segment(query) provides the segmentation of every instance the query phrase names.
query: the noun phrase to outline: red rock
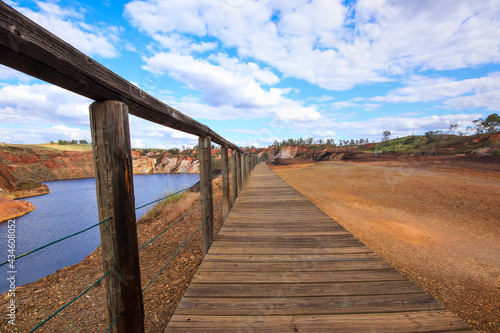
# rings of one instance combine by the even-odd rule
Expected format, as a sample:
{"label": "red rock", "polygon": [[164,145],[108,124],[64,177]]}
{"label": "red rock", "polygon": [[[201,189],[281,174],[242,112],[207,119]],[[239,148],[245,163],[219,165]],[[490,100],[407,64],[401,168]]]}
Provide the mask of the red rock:
{"label": "red rock", "polygon": [[29,202],[25,201],[8,199],[0,196],[0,221],[5,221],[16,218],[16,217],[21,216],[35,209],[35,207]]}
{"label": "red rock", "polygon": [[500,134],[496,134],[491,136],[488,138],[488,141],[500,141]]}

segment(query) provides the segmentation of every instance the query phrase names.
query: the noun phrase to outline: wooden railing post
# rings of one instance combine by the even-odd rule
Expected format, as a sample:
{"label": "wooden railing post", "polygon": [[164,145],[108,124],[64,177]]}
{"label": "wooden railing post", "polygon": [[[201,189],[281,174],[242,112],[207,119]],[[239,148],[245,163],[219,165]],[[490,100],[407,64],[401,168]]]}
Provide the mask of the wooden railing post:
{"label": "wooden railing post", "polygon": [[244,152],[242,155],[242,182],[245,183],[247,178],[247,156]]}
{"label": "wooden railing post", "polygon": [[221,157],[222,175],[223,197],[223,221],[225,221],[229,213],[231,201],[230,195],[229,176],[229,168],[228,147],[222,144],[221,149]]}
{"label": "wooden railing post", "polygon": [[238,185],[238,194],[241,193],[243,181],[242,176],[242,153],[238,151],[235,151],[237,160],[236,165],[237,169]]}
{"label": "wooden railing post", "polygon": [[110,325],[118,317],[111,331],[115,333],[136,332],[144,332],[144,311],[140,273],[133,182],[133,170],[130,141],[128,111],[127,105],[117,101],[94,102],[90,107],[90,118],[99,220],[112,219],[100,225],[101,242],[104,273],[114,270],[107,277],[106,293],[108,308],[108,320]]}
{"label": "wooden railing post", "polygon": [[237,152],[234,148],[231,151],[231,165],[232,185],[232,205],[234,205],[234,203],[238,195],[238,185],[237,160],[236,158]]}
{"label": "wooden railing post", "polygon": [[212,181],[212,177],[211,173],[212,169],[211,156],[211,139],[208,135],[203,137],[199,137],[199,147],[200,177],[202,208],[202,221],[203,225],[202,229],[203,247],[203,255],[206,255],[213,241],[213,204]]}

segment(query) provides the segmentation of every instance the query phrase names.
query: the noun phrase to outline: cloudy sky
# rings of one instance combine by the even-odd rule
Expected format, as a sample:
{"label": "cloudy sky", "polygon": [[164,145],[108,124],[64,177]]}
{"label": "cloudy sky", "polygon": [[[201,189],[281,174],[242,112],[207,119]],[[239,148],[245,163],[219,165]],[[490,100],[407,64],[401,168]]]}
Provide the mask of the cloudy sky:
{"label": "cloudy sky", "polygon": [[[123,77],[173,107],[208,126],[231,141],[241,145],[267,146],[275,140],[300,137],[380,140],[383,130],[390,130],[394,136],[421,134],[429,130],[447,130],[450,124],[456,124],[462,132],[475,119],[500,112],[500,0],[360,0],[356,1],[326,0],[135,0],[130,2],[113,0],[65,0],[43,1],[3,0],[9,5]],[[0,141],[16,143],[41,143],[53,140],[89,138],[88,107],[91,101],[5,67],[0,66]],[[131,116],[132,146],[137,147],[178,147],[196,144],[196,137],[151,124]]]}

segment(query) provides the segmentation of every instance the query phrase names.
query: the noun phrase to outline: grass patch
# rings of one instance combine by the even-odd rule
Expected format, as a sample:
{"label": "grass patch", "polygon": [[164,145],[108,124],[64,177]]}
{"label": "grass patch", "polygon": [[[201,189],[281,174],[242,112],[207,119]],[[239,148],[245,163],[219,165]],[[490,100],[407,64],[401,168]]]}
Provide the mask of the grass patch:
{"label": "grass patch", "polygon": [[[162,220],[170,220],[175,219],[192,207],[194,202],[199,198],[199,194],[186,191],[186,192],[175,194],[159,202],[155,205],[142,217],[137,221],[137,224],[149,224],[161,219]],[[167,193],[165,196],[169,195]]]}

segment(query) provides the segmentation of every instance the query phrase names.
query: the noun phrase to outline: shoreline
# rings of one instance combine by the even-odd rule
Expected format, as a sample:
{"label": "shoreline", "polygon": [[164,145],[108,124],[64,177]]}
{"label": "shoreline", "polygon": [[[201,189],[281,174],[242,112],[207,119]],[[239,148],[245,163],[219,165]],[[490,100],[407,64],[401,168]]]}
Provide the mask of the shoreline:
{"label": "shoreline", "polygon": [[0,197],[0,223],[22,216],[32,211],[36,208],[33,204],[27,201],[21,200],[16,200],[3,197]]}
{"label": "shoreline", "polygon": [[[0,196],[0,200],[4,199],[7,201],[0,201],[0,223],[7,221],[14,218],[22,216],[32,211],[36,208],[31,202],[23,200],[17,200],[49,194],[50,190],[46,184],[42,184],[42,186],[36,188],[25,190],[21,190],[10,192],[3,192],[8,196]],[[199,174],[197,173],[136,173],[133,175],[148,175],[163,174],[167,175],[186,174]],[[77,177],[73,178],[68,178],[45,181],[47,182],[51,181],[74,180],[94,178],[95,177]],[[15,213],[10,213],[10,211],[15,211]]]}

